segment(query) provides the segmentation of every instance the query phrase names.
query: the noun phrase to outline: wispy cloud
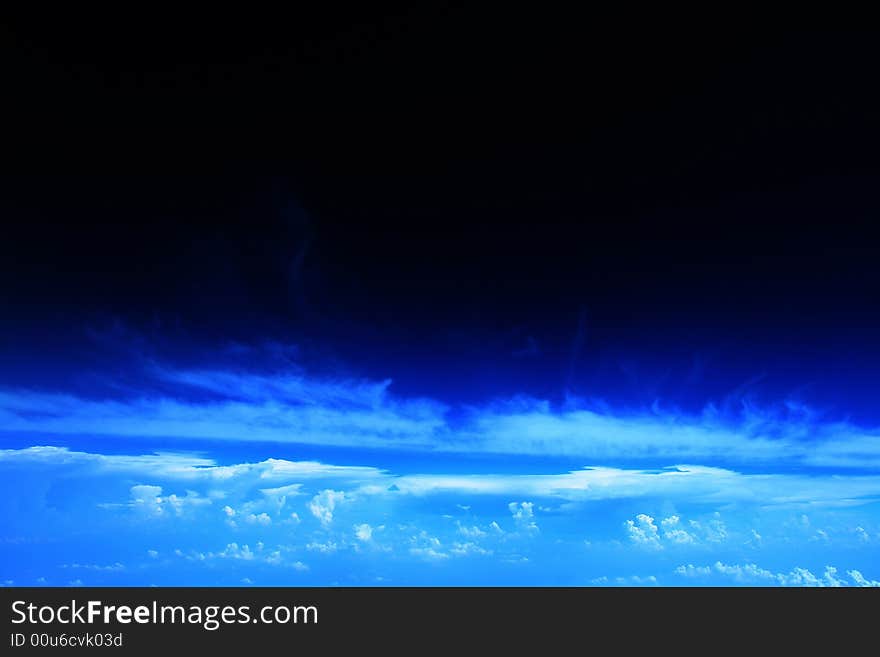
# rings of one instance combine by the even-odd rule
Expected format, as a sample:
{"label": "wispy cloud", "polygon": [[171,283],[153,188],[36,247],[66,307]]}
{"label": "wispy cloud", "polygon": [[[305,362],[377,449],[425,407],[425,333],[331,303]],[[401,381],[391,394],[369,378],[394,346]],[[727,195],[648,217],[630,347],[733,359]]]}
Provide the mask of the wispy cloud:
{"label": "wispy cloud", "polygon": [[546,401],[525,398],[461,408],[437,400],[400,398],[391,392],[391,381],[336,380],[283,373],[267,374],[219,370],[191,370],[152,365],[145,369],[144,376],[165,386],[161,395],[152,384],[143,392],[107,399],[33,390],[0,390],[0,423],[6,432],[24,433],[229,440],[238,442],[263,441],[331,446],[470,453],[569,456],[597,464],[640,460],[662,465],[683,462],[762,466],[784,463],[788,466],[880,469],[880,430],[822,418],[801,406],[783,405],[783,410],[763,410],[746,404],[736,416],[709,405],[703,413],[692,415],[656,407],[640,412],[600,410],[570,400],[559,408]]}

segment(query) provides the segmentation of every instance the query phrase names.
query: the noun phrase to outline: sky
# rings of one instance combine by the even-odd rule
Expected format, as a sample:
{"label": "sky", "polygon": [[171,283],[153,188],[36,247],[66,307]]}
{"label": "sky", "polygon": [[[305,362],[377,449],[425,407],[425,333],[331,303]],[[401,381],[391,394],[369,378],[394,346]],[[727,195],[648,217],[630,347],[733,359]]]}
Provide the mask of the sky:
{"label": "sky", "polygon": [[876,100],[866,83],[877,41],[854,33],[682,33],[506,16],[462,16],[425,10],[379,16],[315,17],[291,27],[239,24],[234,41],[222,30],[168,28],[166,47],[157,51],[148,23],[90,36],[5,23],[5,84],[17,129],[4,152],[0,194],[0,583],[13,586],[220,585],[417,586],[880,586],[880,422],[876,384],[880,363],[880,256],[870,234],[878,210]]}

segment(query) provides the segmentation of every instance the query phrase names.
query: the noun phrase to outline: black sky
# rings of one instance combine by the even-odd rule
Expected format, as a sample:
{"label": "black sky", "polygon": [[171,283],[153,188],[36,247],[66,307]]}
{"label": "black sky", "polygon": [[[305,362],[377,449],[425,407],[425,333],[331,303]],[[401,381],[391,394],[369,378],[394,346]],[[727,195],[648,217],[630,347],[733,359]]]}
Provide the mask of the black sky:
{"label": "black sky", "polygon": [[5,131],[0,286],[7,340],[64,318],[75,325],[101,315],[143,326],[159,320],[214,337],[322,336],[366,360],[387,358],[416,367],[429,356],[483,363],[477,354],[534,354],[553,371],[569,371],[579,322],[588,327],[585,358],[636,350],[643,361],[656,354],[752,350],[748,369],[805,367],[811,374],[853,362],[876,366],[880,270],[873,228],[878,213],[877,34],[745,27],[733,22],[691,21],[521,14],[484,14],[438,9],[375,15],[247,19],[211,15],[192,21],[167,17],[77,16],[51,21],[10,21],[4,28]]}

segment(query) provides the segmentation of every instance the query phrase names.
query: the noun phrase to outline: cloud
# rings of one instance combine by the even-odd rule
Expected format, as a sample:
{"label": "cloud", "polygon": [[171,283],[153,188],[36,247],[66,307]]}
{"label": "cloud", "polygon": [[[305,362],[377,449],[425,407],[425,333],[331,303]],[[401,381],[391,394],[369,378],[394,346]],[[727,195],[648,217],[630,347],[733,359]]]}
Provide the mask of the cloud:
{"label": "cloud", "polygon": [[271,524],[272,520],[270,516],[267,513],[263,512],[262,513],[256,514],[252,513],[247,515],[245,518],[247,523],[254,524],[259,524],[264,526]]}
{"label": "cloud", "polygon": [[[655,469],[632,469],[593,467],[557,474],[414,474],[398,475],[370,466],[339,466],[310,461],[294,461],[270,458],[260,462],[223,465],[197,455],[168,453],[133,455],[105,455],[74,451],[65,448],[36,446],[17,450],[0,450],[0,469],[26,470],[46,476],[53,471],[94,481],[96,477],[122,475],[151,478],[187,488],[185,495],[163,495],[163,486],[139,484],[133,489],[130,505],[156,515],[212,504],[211,490],[222,489],[227,497],[258,492],[264,499],[265,509],[250,509],[254,513],[276,511],[282,498],[288,503],[290,495],[302,495],[306,484],[323,486],[331,493],[321,493],[307,506],[314,516],[329,523],[337,504],[344,499],[343,487],[350,495],[372,496],[485,495],[504,496],[512,495],[580,502],[647,497],[720,505],[732,503],[784,508],[845,507],[868,503],[880,496],[880,475],[740,473],[729,469],[696,465],[678,465]],[[724,540],[726,529],[718,521],[709,521],[697,529],[717,541]]]}
{"label": "cloud", "polygon": [[[362,584],[380,576],[395,584],[480,581],[521,585],[591,581],[612,563],[622,563],[649,585],[648,573],[662,573],[696,583],[795,585],[856,585],[855,571],[870,584],[871,551],[860,536],[875,540],[880,479],[872,474],[739,472],[726,468],[692,465],[665,467],[587,467],[524,473],[518,465],[480,459],[479,472],[468,472],[468,460],[386,458],[390,468],[289,460],[236,458],[242,451],[220,452],[216,461],[201,454],[98,454],[55,447],[0,450],[0,481],[5,482],[0,511],[7,520],[0,535],[0,564],[33,545],[35,567],[26,574],[5,565],[0,577],[33,582],[35,572],[61,583],[78,574],[90,583],[236,583],[245,575],[262,584],[270,567],[274,584]],[[59,539],[73,551],[64,559],[70,563],[108,565],[126,563],[125,572],[93,569],[62,572],[57,561],[47,561],[49,541],[76,535],[76,542]],[[832,540],[827,544],[808,542],[820,526]],[[368,451],[343,454],[350,461],[365,453],[380,463],[385,456]],[[621,581],[611,575],[608,584],[638,584],[628,575]],[[844,565],[850,571],[815,568],[825,563]],[[485,463],[516,472],[484,472]],[[433,468],[435,472],[413,472],[413,463]],[[797,566],[784,560],[791,554],[800,554]],[[528,462],[535,469],[558,460]],[[582,550],[586,538],[592,543],[588,556]],[[118,545],[105,544],[108,534],[118,539]],[[312,570],[298,569],[295,563],[312,564]],[[124,451],[126,443],[116,443],[113,451]],[[765,536],[757,543],[752,528]],[[764,571],[752,561],[777,569]],[[797,519],[809,514],[808,525]]]}
{"label": "cloud", "polygon": [[673,515],[661,521],[661,526],[663,530],[663,534],[664,538],[674,543],[685,544],[694,543],[695,539],[693,535],[689,533],[681,527],[679,516]]}
{"label": "cloud", "polygon": [[657,577],[653,575],[645,576],[633,575],[624,577],[620,576],[611,578],[606,575],[591,579],[591,584],[598,586],[625,586],[629,587],[636,586],[658,586],[658,581]]}
{"label": "cloud", "polygon": [[880,587],[880,581],[874,580],[869,580],[864,577],[860,571],[856,570],[851,570],[846,573],[852,578],[856,586],[863,587]]}
{"label": "cloud", "polygon": [[364,542],[368,542],[372,539],[372,535],[373,531],[371,526],[367,523],[363,523],[355,526],[355,535],[358,540]]}
{"label": "cloud", "polygon": [[[707,578],[716,574],[733,580],[739,584],[753,585],[758,584],[789,587],[840,587],[851,586],[850,582],[838,576],[838,569],[833,566],[826,566],[823,573],[818,576],[806,568],[796,567],[788,572],[774,572],[760,567],[753,563],[741,564],[728,564],[718,561],[712,567],[706,566],[683,565],[676,568],[674,573],[686,577]],[[855,586],[880,586],[880,582],[869,581],[858,571],[852,570],[847,573]]]}
{"label": "cloud", "polygon": [[678,574],[685,577],[708,577],[712,571],[711,567],[707,566],[695,566],[692,564],[678,566],[674,571]]}
{"label": "cloud", "polygon": [[429,535],[427,531],[423,530],[416,535],[410,538],[411,547],[409,549],[410,554],[429,561],[442,561],[450,558],[450,555],[443,551],[441,541],[435,536]]}
{"label": "cloud", "polygon": [[322,525],[329,525],[333,519],[333,513],[337,505],[343,501],[346,497],[345,492],[326,489],[315,495],[309,504],[308,507],[312,514],[320,521]]}
{"label": "cloud", "polygon": [[79,564],[81,563],[64,564],[60,567],[67,569],[79,569],[108,572],[117,572],[125,570],[126,568],[124,564],[118,562],[106,565],[94,564]]}
{"label": "cloud", "polygon": [[[476,526],[468,527],[458,523],[457,525],[459,533],[463,536],[467,538],[477,539],[485,537],[487,533]],[[497,528],[497,522],[496,525]]]}
{"label": "cloud", "polygon": [[[165,517],[169,515],[181,516],[187,508],[208,505],[212,504],[211,500],[200,496],[198,492],[192,491],[187,491],[185,496],[181,497],[175,494],[164,496],[162,487],[153,485],[135,485],[130,488],[131,499],[128,506],[145,515],[155,517]],[[106,507],[112,507],[114,504],[105,504]]]}
{"label": "cloud", "polygon": [[[521,495],[577,501],[589,501],[659,496],[670,499],[682,498],[697,502],[716,503],[736,502],[758,504],[763,506],[834,505],[848,505],[871,502],[880,492],[880,476],[868,475],[745,474],[728,469],[696,465],[676,465],[653,470],[592,467],[560,474],[493,475],[489,474],[444,474],[406,475],[395,478],[396,492],[414,495],[453,493],[471,495]],[[372,493],[385,492],[379,484],[366,484],[362,490]],[[722,529],[719,525],[716,530],[718,540],[722,539]]]}
{"label": "cloud", "polygon": [[468,556],[472,555],[487,556],[492,555],[493,551],[485,548],[473,542],[454,542],[449,551],[453,556]]}
{"label": "cloud", "polygon": [[636,544],[654,549],[661,549],[660,537],[658,528],[654,522],[654,518],[646,514],[638,514],[634,520],[627,520],[625,524],[628,535],[631,541]]}
{"label": "cloud", "polygon": [[309,543],[305,546],[307,550],[314,551],[326,554],[332,553],[338,551],[338,546],[336,542],[320,542],[314,541]]}
{"label": "cloud", "polygon": [[[252,440],[359,446],[414,446],[430,444],[424,439],[443,426],[444,405],[428,399],[398,400],[388,394],[389,380],[377,382],[309,378],[291,374],[266,375],[218,370],[183,370],[154,365],[143,373],[166,389],[167,397],[156,396],[153,385],[143,394],[115,400],[83,398],[68,394],[17,390],[0,390],[0,422],[8,430],[17,432],[36,431],[63,435],[76,434],[221,439],[239,441]],[[210,399],[204,402],[191,401],[194,393]]]}
{"label": "cloud", "polygon": [[743,565],[728,565],[721,562],[716,562],[714,566],[714,570],[721,574],[732,578],[741,583],[746,583],[764,580],[774,581],[778,579],[777,575],[756,565],[751,563]]}
{"label": "cloud", "polygon": [[0,425],[19,436],[27,433],[129,437],[149,437],[271,442],[444,452],[572,456],[596,463],[640,460],[656,464],[715,462],[736,465],[798,464],[802,467],[880,469],[880,429],[826,418],[799,405],[785,404],[761,409],[749,403],[736,415],[710,404],[702,412],[689,414],[653,406],[637,413],[569,399],[562,406],[522,396],[463,407],[428,398],[406,398],[392,393],[390,379],[376,381],[311,376],[297,369],[269,374],[242,370],[176,368],[166,364],[152,364],[141,373],[143,390],[130,390],[114,399],[97,399],[72,394],[8,388],[0,389]]}
{"label": "cloud", "polygon": [[538,531],[538,527],[535,521],[534,508],[534,504],[530,502],[523,502],[519,503],[513,502],[509,502],[508,508],[517,527],[521,531],[528,533],[533,533]]}

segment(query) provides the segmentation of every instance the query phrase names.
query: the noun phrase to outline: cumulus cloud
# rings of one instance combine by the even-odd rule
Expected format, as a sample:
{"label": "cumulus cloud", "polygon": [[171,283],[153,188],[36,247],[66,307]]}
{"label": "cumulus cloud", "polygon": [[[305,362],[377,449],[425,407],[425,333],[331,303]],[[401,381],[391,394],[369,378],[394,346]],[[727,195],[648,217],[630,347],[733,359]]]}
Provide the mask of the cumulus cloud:
{"label": "cumulus cloud", "polygon": [[683,544],[695,543],[695,537],[682,528],[680,518],[676,514],[662,520],[661,523],[664,538],[674,543]]}
{"label": "cumulus cloud", "polygon": [[710,566],[695,566],[692,564],[678,566],[675,570],[676,574],[686,577],[707,577],[711,574],[712,570]]}
{"label": "cumulus cloud", "polygon": [[[128,506],[145,515],[155,517],[164,517],[170,515],[181,516],[187,508],[202,506],[212,504],[211,500],[200,496],[198,492],[189,490],[182,497],[175,494],[163,496],[163,490],[161,486],[139,484],[131,487],[130,492],[131,499]],[[104,507],[113,508],[114,504],[108,503]]]}
{"label": "cumulus cloud", "polygon": [[856,586],[863,587],[880,587],[880,581],[874,580],[869,580],[863,576],[861,572],[857,570],[851,570],[846,572],[852,579]]}
{"label": "cumulus cloud", "polygon": [[[380,575],[395,583],[413,581],[413,572],[435,572],[446,581],[463,581],[469,567],[505,583],[514,571],[524,574],[516,582],[535,582],[536,573],[565,568],[576,540],[583,582],[602,572],[598,561],[613,553],[638,564],[631,572],[668,572],[677,563],[688,563],[674,575],[712,582],[800,586],[871,585],[869,542],[876,533],[876,507],[870,503],[880,495],[880,477],[872,474],[785,471],[779,473],[685,464],[665,467],[592,467],[536,473],[467,473],[458,461],[444,474],[444,460],[398,459],[396,451],[383,461],[395,469],[266,458],[250,461],[221,452],[222,461],[191,453],[133,454],[97,454],[55,447],[0,450],[0,476],[10,483],[1,511],[8,520],[0,538],[0,558],[24,541],[46,540],[48,533],[28,518],[51,519],[51,532],[80,527],[87,514],[92,525],[85,528],[90,541],[103,532],[120,532],[133,552],[107,550],[98,556],[80,553],[66,557],[75,563],[128,564],[124,577],[161,577],[180,549],[178,567],[207,574],[236,571],[232,583],[246,574],[263,584],[268,582],[260,570],[273,565],[273,577],[296,576],[291,583],[346,581],[341,573],[361,573],[369,558],[370,573],[362,583]],[[791,553],[804,547],[819,551],[803,561],[811,567],[767,570],[741,560],[779,565],[781,549]],[[67,572],[66,577],[40,566],[57,583],[75,574],[111,581],[112,570]],[[816,569],[815,554],[852,570]],[[808,544],[809,537],[826,530],[831,542]],[[412,471],[413,464],[430,462],[434,472]],[[590,559],[583,559],[584,536],[591,541]],[[18,505],[29,512],[15,515],[5,511]],[[295,565],[314,561],[314,572]],[[796,520],[808,511],[808,524]],[[380,547],[375,540],[384,525]]]}
{"label": "cumulus cloud", "polygon": [[721,562],[716,562],[714,566],[715,571],[721,574],[732,578],[741,583],[753,582],[757,581],[766,580],[774,581],[778,579],[777,575],[752,563],[741,565],[728,565]]}
{"label": "cumulus cloud", "polygon": [[528,533],[533,533],[538,531],[538,527],[535,521],[534,506],[533,502],[509,502],[508,508],[517,527],[521,531]]}
{"label": "cumulus cloud", "polygon": [[265,526],[271,524],[272,520],[270,516],[267,513],[263,512],[258,514],[251,513],[246,516],[246,521],[250,524],[259,524]]}
{"label": "cumulus cloud", "polygon": [[853,583],[839,577],[837,567],[827,565],[821,575],[816,575],[807,568],[796,567],[788,572],[772,572],[753,563],[739,564],[728,564],[718,561],[712,567],[689,564],[677,567],[674,573],[686,577],[708,578],[713,575],[717,575],[734,580],[738,584],[754,585],[758,584],[789,587],[843,587],[852,585],[859,586],[880,586],[880,582],[869,581],[859,571],[853,570],[847,572]]}
{"label": "cumulus cloud", "polygon": [[454,542],[449,551],[453,556],[463,556],[476,555],[485,556],[492,555],[493,551],[485,548],[473,542]]}
{"label": "cumulus cloud", "polygon": [[631,587],[635,586],[640,587],[653,586],[657,586],[659,582],[656,576],[652,575],[646,576],[633,575],[627,576],[620,576],[611,578],[606,575],[591,579],[591,583],[596,586],[611,586],[609,585]]}
{"label": "cumulus cloud", "polygon": [[373,529],[368,523],[363,523],[355,526],[355,535],[358,540],[364,542],[369,542],[372,538]]}
{"label": "cumulus cloud", "polygon": [[[476,526],[472,526],[470,527],[457,523],[458,532],[463,536],[467,538],[475,539],[484,538],[488,533]],[[495,524],[497,528],[497,523],[495,523]]]}
{"label": "cumulus cloud", "polygon": [[642,546],[657,549],[661,548],[659,529],[654,522],[654,518],[646,514],[637,514],[635,519],[626,521],[625,526],[629,537],[632,542]]}
{"label": "cumulus cloud", "polygon": [[450,555],[443,550],[441,541],[435,536],[430,535],[427,531],[423,530],[416,535],[410,538],[411,547],[409,549],[410,554],[424,559],[430,561],[437,561],[449,559]]}
{"label": "cumulus cloud", "polygon": [[323,542],[313,541],[306,544],[306,549],[310,551],[314,551],[326,554],[335,552],[338,550],[338,546],[336,542],[331,541]]}
{"label": "cumulus cloud", "polygon": [[332,522],[334,511],[338,504],[345,500],[345,492],[326,489],[314,496],[308,506],[311,513],[320,521],[322,525],[328,525]]}

